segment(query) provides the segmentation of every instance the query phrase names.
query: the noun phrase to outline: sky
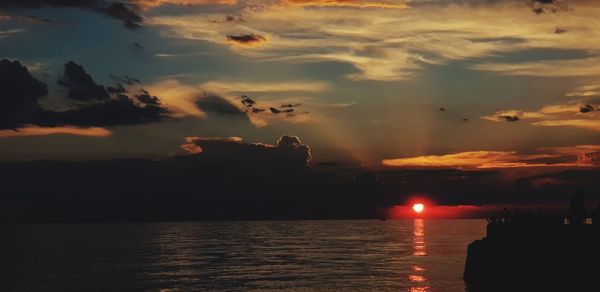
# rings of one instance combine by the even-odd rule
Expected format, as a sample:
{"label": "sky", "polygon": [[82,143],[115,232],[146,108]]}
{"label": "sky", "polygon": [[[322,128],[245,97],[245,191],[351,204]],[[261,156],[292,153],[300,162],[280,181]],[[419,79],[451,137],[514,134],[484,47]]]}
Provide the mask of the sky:
{"label": "sky", "polygon": [[[9,163],[32,161],[85,161],[136,158],[160,161],[200,155],[254,161],[258,156],[266,160],[299,161],[313,170],[325,169],[340,174],[343,170],[392,172],[423,171],[432,178],[445,171],[499,173],[498,184],[513,186],[518,179],[538,177],[538,185],[552,187],[567,180],[555,178],[569,171],[596,175],[600,159],[600,37],[600,8],[592,0],[410,0],[131,0],[127,1],[97,0],[11,0],[0,3],[0,160]],[[460,190],[462,199],[441,201],[481,203]],[[379,174],[378,179],[399,182],[397,177],[384,179]],[[582,185],[573,182],[565,191]]]}

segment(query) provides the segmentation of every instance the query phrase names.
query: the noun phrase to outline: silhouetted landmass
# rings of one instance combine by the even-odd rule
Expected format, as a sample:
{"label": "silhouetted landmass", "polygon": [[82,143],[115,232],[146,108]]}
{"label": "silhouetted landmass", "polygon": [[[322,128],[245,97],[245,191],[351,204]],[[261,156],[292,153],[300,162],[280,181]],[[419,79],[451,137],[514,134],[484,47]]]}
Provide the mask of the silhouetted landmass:
{"label": "silhouetted landmass", "polygon": [[592,221],[586,220],[588,215],[582,193],[578,191],[570,200],[570,211],[566,214],[549,214],[529,212],[522,213],[518,210],[510,211],[506,209],[503,217],[488,219],[487,237],[469,244],[464,275],[464,279],[470,291],[596,291],[598,287],[596,266],[600,259],[600,204],[590,213]]}

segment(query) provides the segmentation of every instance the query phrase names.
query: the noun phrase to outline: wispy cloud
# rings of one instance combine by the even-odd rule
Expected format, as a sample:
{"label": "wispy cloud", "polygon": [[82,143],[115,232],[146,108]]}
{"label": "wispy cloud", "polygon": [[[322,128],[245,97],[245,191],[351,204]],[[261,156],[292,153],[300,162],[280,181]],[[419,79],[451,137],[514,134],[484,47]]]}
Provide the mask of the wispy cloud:
{"label": "wispy cloud", "polygon": [[408,4],[404,3],[404,1],[382,1],[348,0],[283,0],[281,4],[288,5],[306,6],[327,7],[347,7],[370,8],[386,8],[403,9],[410,8]]}
{"label": "wispy cloud", "polygon": [[430,155],[402,158],[390,159],[386,159],[382,161],[383,166],[406,168],[506,168],[533,167],[596,167],[600,162],[600,145],[578,145],[580,146],[545,148],[538,149],[533,153],[520,153],[516,151],[472,151],[441,155]]}
{"label": "wispy cloud", "polygon": [[131,0],[129,1],[144,9],[148,9],[157,7],[165,5],[193,6],[194,5],[233,5],[237,4],[237,0]]}
{"label": "wispy cloud", "polygon": [[56,135],[56,134],[69,135],[83,136],[90,137],[107,137],[113,134],[112,132],[106,129],[97,127],[86,128],[72,127],[47,127],[30,126],[12,130],[0,130],[0,138],[15,137],[37,136]]}
{"label": "wispy cloud", "polygon": [[[333,61],[352,64],[358,72],[347,75],[352,79],[361,79],[390,81],[414,78],[426,64],[442,64],[452,61],[487,57],[504,53],[518,52],[533,49],[577,50],[592,54],[600,51],[600,45],[596,41],[600,36],[598,15],[600,8],[586,1],[579,1],[570,5],[574,9],[561,13],[546,13],[538,16],[520,1],[492,1],[479,4],[435,1],[415,2],[410,9],[380,9],[385,8],[405,8],[407,3],[400,1],[380,1],[289,0],[261,3],[260,10],[246,2],[239,2],[233,13],[242,12],[244,21],[224,21],[223,12],[195,12],[188,14],[155,16],[148,19],[147,23],[161,27],[165,35],[220,44],[227,43],[227,36],[254,35],[265,37],[269,42],[260,42],[261,46],[231,46],[234,52],[260,61],[313,62]],[[580,59],[548,60],[520,63],[485,63],[473,65],[472,69],[514,75],[559,76],[580,76],[600,73],[600,60],[597,56]],[[561,31],[568,33],[556,33],[558,22]]]}
{"label": "wispy cloud", "polygon": [[581,86],[577,88],[573,91],[566,93],[567,98],[568,97],[583,97],[600,96],[600,84],[592,84],[594,85],[589,85]]}
{"label": "wispy cloud", "polygon": [[531,76],[554,77],[596,76],[600,74],[600,57],[593,57],[589,58],[560,60],[548,60],[517,63],[487,63],[474,65],[472,68],[476,70],[494,72],[503,75],[516,75]]}

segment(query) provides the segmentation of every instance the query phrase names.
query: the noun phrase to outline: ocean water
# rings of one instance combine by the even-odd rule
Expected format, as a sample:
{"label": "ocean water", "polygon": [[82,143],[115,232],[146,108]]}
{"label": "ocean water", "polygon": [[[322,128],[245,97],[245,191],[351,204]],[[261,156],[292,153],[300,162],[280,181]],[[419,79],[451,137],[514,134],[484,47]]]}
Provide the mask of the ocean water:
{"label": "ocean water", "polygon": [[465,291],[462,279],[467,244],[484,236],[486,220],[417,220],[280,221],[135,223],[117,224],[27,224],[0,227],[0,291],[217,291],[264,290],[421,291]]}

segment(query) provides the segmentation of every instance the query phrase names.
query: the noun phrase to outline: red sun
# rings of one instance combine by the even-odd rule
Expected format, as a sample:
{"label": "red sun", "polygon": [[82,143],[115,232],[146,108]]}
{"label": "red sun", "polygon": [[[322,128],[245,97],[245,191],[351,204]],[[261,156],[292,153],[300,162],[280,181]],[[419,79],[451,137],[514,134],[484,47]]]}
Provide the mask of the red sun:
{"label": "red sun", "polygon": [[414,205],[413,203],[412,209],[417,213],[419,213],[423,212],[425,207],[424,204],[420,203],[415,203]]}

